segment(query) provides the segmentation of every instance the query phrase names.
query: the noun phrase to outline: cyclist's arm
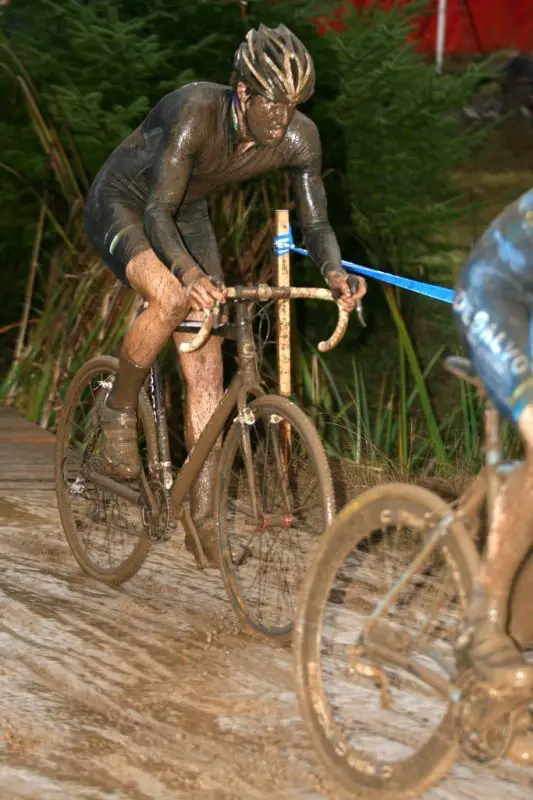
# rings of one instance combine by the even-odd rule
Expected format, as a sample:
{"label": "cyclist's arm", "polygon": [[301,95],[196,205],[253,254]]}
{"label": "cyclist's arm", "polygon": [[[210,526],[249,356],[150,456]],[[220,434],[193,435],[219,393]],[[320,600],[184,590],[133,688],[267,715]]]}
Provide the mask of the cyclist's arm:
{"label": "cyclist's arm", "polygon": [[194,155],[198,147],[198,133],[199,127],[194,113],[184,108],[170,130],[165,131],[154,160],[144,215],[144,226],[147,237],[160,260],[176,274],[185,283],[189,283],[194,279],[206,274],[187,250],[174,218],[183,201],[192,172]]}
{"label": "cyclist's arm", "polygon": [[301,140],[292,162],[288,168],[296,204],[296,208],[306,247],[310,256],[320,269],[324,277],[332,270],[342,270],[341,261],[341,254],[337,239],[328,219],[326,195],[321,175],[322,162],[320,138],[315,123],[304,117],[304,129],[300,136]]}

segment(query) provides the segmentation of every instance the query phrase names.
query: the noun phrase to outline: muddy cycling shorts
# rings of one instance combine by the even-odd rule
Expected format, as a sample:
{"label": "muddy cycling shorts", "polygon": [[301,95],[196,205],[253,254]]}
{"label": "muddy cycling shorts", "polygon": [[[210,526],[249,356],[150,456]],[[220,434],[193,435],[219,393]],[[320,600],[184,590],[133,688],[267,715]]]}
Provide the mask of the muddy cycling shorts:
{"label": "muddy cycling shorts", "polygon": [[461,273],[453,308],[459,328],[463,336],[466,350],[473,363],[475,371],[497,408],[509,419],[517,422],[524,408],[533,401],[533,191],[526,194],[506,209],[484,234],[475,247]]}
{"label": "muddy cycling shorts", "polygon": [[[122,283],[129,287],[129,282],[126,276],[126,266],[133,257],[146,250],[151,249],[151,245],[145,233],[143,219],[144,205],[138,198],[95,183],[88,194],[84,216],[86,233],[92,245],[105,263]],[[223,275],[216,238],[209,217],[207,201],[201,200],[181,208],[175,220],[177,227],[190,254],[209,276],[223,282]]]}

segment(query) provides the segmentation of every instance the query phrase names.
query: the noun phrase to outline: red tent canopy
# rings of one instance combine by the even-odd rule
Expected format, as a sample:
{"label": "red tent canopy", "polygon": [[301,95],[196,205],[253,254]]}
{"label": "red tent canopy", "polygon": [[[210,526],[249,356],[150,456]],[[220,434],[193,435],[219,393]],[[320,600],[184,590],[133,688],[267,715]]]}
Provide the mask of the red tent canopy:
{"label": "red tent canopy", "polygon": [[[533,0],[447,0],[445,52],[449,54],[464,54],[485,53],[508,49],[516,49],[522,51],[533,51]],[[421,16],[417,31],[412,37],[419,41],[420,49],[434,55],[436,46],[437,10],[438,0],[432,0],[435,10],[430,16]],[[358,8],[367,5],[374,0],[346,0],[337,5],[330,16],[318,17],[314,20],[320,33],[329,29],[340,31],[344,28],[343,18],[350,3]],[[398,0],[380,0],[382,6],[387,9]]]}

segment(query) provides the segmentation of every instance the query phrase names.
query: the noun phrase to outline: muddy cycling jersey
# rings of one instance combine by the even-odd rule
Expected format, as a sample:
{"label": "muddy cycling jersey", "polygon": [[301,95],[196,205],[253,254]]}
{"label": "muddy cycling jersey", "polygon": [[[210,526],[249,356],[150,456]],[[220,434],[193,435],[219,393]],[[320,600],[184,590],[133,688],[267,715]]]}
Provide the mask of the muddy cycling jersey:
{"label": "muddy cycling jersey", "polygon": [[296,111],[282,141],[274,146],[263,147],[255,144],[243,153],[238,149],[239,139],[233,107],[233,90],[229,87],[211,83],[194,83],[168,94],[155,106],[142,123],[110,156],[96,177],[88,196],[85,213],[86,230],[92,244],[121,280],[126,283],[125,267],[135,254],[152,247],[161,261],[186,281],[191,269],[199,266],[210,275],[221,278],[222,274],[214,235],[208,215],[206,198],[212,190],[281,168],[289,172],[296,203],[297,211],[308,251],[323,273],[341,267],[341,255],[335,235],[328,222],[326,198],[321,176],[321,146],[317,128],[309,118]]}
{"label": "muddy cycling jersey", "polygon": [[533,190],[530,190],[503,211],[485,232],[472,251],[460,274],[454,306],[455,314],[477,373],[493,401],[506,416],[517,421],[524,407],[533,401]]}

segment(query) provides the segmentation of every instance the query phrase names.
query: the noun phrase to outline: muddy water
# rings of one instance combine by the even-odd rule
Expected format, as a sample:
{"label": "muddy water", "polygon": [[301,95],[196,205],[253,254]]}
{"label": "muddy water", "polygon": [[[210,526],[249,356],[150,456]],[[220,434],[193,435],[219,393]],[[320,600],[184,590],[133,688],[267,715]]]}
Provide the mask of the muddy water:
{"label": "muddy water", "polygon": [[[206,798],[321,800],[343,795],[319,765],[300,721],[293,690],[290,651],[262,644],[239,632],[216,573],[199,574],[177,539],[154,549],[140,573],[120,590],[110,589],[82,576],[62,539],[52,493],[37,491],[0,496],[0,800],[73,800],[78,798],[100,800]],[[533,775],[502,761],[490,771],[459,764],[446,780],[423,797],[447,800],[463,798],[524,800],[533,796]]]}

